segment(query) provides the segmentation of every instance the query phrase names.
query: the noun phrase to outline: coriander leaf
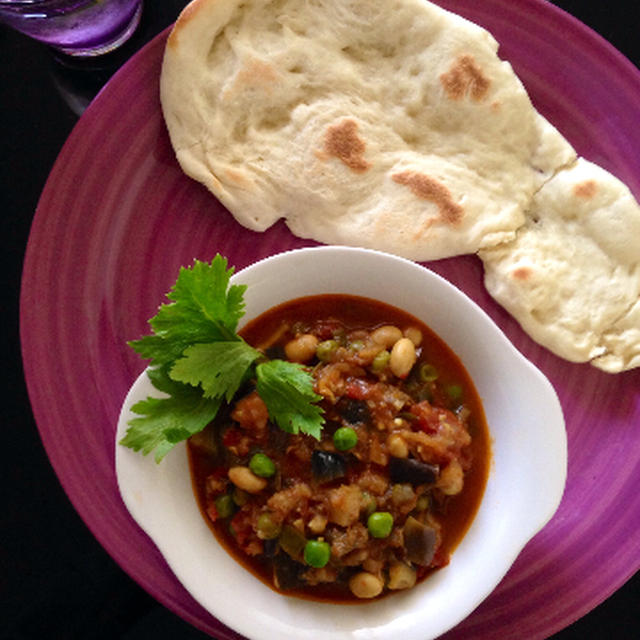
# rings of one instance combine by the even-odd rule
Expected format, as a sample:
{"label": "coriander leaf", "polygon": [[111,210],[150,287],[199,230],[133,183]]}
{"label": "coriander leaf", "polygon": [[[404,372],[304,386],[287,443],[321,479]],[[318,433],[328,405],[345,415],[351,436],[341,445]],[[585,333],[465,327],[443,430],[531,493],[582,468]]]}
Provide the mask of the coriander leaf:
{"label": "coriander leaf", "polygon": [[163,367],[149,368],[145,371],[152,384],[156,389],[169,395],[177,394],[178,396],[184,389],[182,384],[172,380],[169,374],[169,368],[165,366]]}
{"label": "coriander leaf", "polygon": [[227,268],[227,259],[217,254],[210,264],[196,260],[190,269],[181,267],[178,279],[167,297],[186,308],[199,311],[203,317],[218,325],[223,333],[227,333],[231,338],[235,333],[238,322],[244,313],[244,306],[243,295],[247,285],[234,285],[229,288],[229,281],[234,271],[233,267]]}
{"label": "coriander leaf", "polygon": [[120,444],[147,455],[155,449],[155,459],[158,463],[179,442],[202,430],[215,416],[221,403],[219,399],[204,398],[199,390],[192,387],[171,381],[164,370],[149,370],[148,374],[156,388],[171,392],[171,396],[161,398],[149,397],[137,403],[130,409],[140,416],[130,420],[126,435],[120,440]]}
{"label": "coriander leaf", "polygon": [[152,366],[162,365],[176,361],[187,347],[196,343],[235,340],[239,339],[235,333],[238,322],[244,313],[243,295],[246,285],[229,285],[230,278],[233,273],[233,268],[227,269],[227,260],[217,254],[210,264],[196,260],[190,269],[181,267],[177,281],[167,296],[171,303],[161,305],[156,315],[148,321],[155,333],[129,343],[132,348],[143,357],[152,360]]}
{"label": "coriander leaf", "polygon": [[271,420],[284,430],[293,433],[305,433],[319,439],[323,422],[322,409],[315,403],[322,398],[313,392],[313,377],[300,365],[279,360],[257,364],[264,355],[246,343],[236,332],[238,323],[244,312],[244,285],[229,285],[234,268],[227,268],[227,260],[217,254],[210,264],[196,260],[191,268],[181,268],[176,283],[167,295],[169,303],[161,305],[156,315],[149,322],[154,333],[128,343],[137,353],[151,361],[148,374],[154,387],[167,395],[161,398],[147,398],[131,408],[138,416],[129,421],[130,428],[119,443],[146,454],[154,450],[156,461],[160,461],[175,444],[202,430],[216,415],[223,401],[231,404],[236,393],[245,381],[257,375],[258,392],[266,403]]}
{"label": "coriander leaf", "polygon": [[176,361],[170,372],[170,376],[174,380],[196,386],[201,385],[204,392],[204,396],[208,398],[220,398],[224,396],[227,403],[231,402],[238,389],[252,374],[252,365],[262,354],[242,340],[227,342],[217,342],[193,345],[184,351],[184,356]]}
{"label": "coriander leaf", "polygon": [[315,403],[322,398],[313,391],[313,378],[301,365],[281,360],[275,360],[258,364],[256,368],[257,382],[257,392],[266,404],[271,419],[275,421],[282,430],[295,434],[300,432],[310,435],[319,440],[324,421],[322,408]]}
{"label": "coriander leaf", "polygon": [[217,254],[210,264],[195,260],[192,269],[181,268],[177,281],[172,290],[168,295],[169,299],[200,309],[203,315],[215,323],[222,323],[230,334],[234,334],[239,320],[244,312],[243,295],[247,285],[234,285],[229,287],[230,278],[234,271],[233,267],[227,268],[227,259]]}

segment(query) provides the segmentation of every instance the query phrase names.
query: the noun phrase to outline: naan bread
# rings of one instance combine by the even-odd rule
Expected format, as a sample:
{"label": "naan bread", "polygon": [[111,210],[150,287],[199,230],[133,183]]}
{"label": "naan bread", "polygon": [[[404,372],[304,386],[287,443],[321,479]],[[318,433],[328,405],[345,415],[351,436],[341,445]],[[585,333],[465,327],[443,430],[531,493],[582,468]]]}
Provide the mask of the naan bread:
{"label": "naan bread", "polygon": [[514,316],[533,339],[565,359],[576,362],[590,361],[594,366],[613,373],[640,366],[640,205],[622,182],[599,166],[580,158],[571,168],[561,171],[536,194],[527,215],[526,223],[517,233],[516,240],[479,253],[485,268],[485,285],[492,296]]}
{"label": "naan bread", "polygon": [[243,226],[262,232],[283,217],[294,234],[326,243],[367,246],[421,261],[468,253],[512,239],[536,190],[560,168],[575,159],[575,152],[553,127],[537,113],[510,65],[497,57],[498,44],[486,30],[428,2],[421,0],[196,0],[184,9],[169,38],[162,67],[161,94],[163,113],[177,158],[185,173],[207,186]]}

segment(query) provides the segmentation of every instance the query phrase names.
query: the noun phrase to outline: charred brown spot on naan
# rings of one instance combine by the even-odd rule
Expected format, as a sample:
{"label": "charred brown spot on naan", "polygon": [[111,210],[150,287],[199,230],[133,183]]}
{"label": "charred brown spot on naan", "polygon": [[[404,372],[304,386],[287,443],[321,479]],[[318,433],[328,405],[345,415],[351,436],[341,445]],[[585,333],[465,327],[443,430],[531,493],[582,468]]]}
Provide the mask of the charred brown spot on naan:
{"label": "charred brown spot on naan", "polygon": [[577,197],[589,200],[593,198],[596,194],[598,189],[597,183],[593,180],[589,180],[575,185],[573,189],[573,194]]}
{"label": "charred brown spot on naan", "polygon": [[405,171],[391,176],[396,183],[409,187],[412,193],[420,198],[434,203],[438,208],[440,217],[447,223],[454,225],[458,224],[461,220],[464,214],[464,209],[454,201],[449,190],[445,185],[431,177],[421,173],[412,171]]}
{"label": "charred brown spot on naan", "polygon": [[363,158],[366,148],[366,144],[357,134],[358,125],[353,119],[345,119],[338,124],[328,127],[325,137],[324,148],[324,152],[330,156],[336,157],[354,171],[359,172],[364,172],[372,165]]}
{"label": "charred brown spot on naan", "polygon": [[225,91],[225,98],[229,98],[229,94],[233,94],[249,90],[258,90],[271,95],[280,78],[273,66],[258,59],[253,58],[246,62],[243,67],[239,70],[230,88]]}
{"label": "charred brown spot on naan", "polygon": [[518,267],[512,271],[512,277],[517,280],[524,281],[530,279],[533,274],[533,270],[528,267]]}
{"label": "charred brown spot on naan", "polygon": [[481,68],[476,64],[474,58],[470,55],[463,55],[458,57],[448,71],[440,75],[440,80],[448,97],[453,100],[460,100],[469,95],[474,101],[479,102],[485,97],[489,89],[491,82],[483,73]]}
{"label": "charred brown spot on naan", "polygon": [[228,182],[232,183],[241,188],[247,189],[250,187],[250,183],[247,179],[245,174],[241,172],[231,168],[227,168],[224,173],[226,178]]}
{"label": "charred brown spot on naan", "polygon": [[[258,0],[195,0],[198,12],[188,9],[175,46],[166,47],[160,82],[161,108],[179,164],[186,174],[205,185],[243,226],[262,233],[282,217],[294,235],[329,244],[349,242],[423,261],[470,253],[512,239],[533,193],[560,167],[574,160],[576,154],[558,132],[534,110],[526,91],[508,63],[497,57],[498,43],[486,30],[427,1],[399,0],[393,2],[280,0],[275,3]],[[392,174],[411,169],[440,181],[452,195],[440,208],[390,179]],[[224,175],[228,166],[244,173],[250,189]],[[442,86],[441,73],[450,88],[460,99],[450,99]]]}
{"label": "charred brown spot on naan", "polygon": [[533,339],[557,355],[572,362],[588,362],[605,371],[615,373],[640,367],[640,205],[626,185],[601,167],[580,157],[575,162],[557,172],[532,198],[523,227],[518,230],[514,240],[480,251],[487,290],[520,324]]}

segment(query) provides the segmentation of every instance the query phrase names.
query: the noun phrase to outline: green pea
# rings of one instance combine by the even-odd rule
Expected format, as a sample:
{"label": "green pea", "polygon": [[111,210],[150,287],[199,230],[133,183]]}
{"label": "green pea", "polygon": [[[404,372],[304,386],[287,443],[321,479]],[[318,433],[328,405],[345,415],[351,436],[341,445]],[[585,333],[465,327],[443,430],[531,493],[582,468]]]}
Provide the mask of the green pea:
{"label": "green pea", "polygon": [[231,496],[228,494],[218,496],[215,500],[215,506],[217,514],[221,518],[226,518],[232,515],[234,511],[234,503]]}
{"label": "green pea", "polygon": [[316,355],[318,359],[325,362],[330,360],[331,356],[335,351],[338,347],[338,341],[331,339],[320,342],[316,348]]}
{"label": "green pea", "polygon": [[355,340],[351,342],[350,341],[349,348],[353,351],[360,351],[364,346],[364,342],[361,340]]}
{"label": "green pea", "polygon": [[463,391],[461,386],[453,384],[446,387],[446,392],[450,399],[456,401],[461,399]]}
{"label": "green pea", "polygon": [[382,350],[375,356],[372,362],[371,367],[372,371],[376,373],[383,371],[388,364],[390,357],[390,352],[387,350]]}
{"label": "green pea", "polygon": [[350,427],[341,427],[334,432],[333,438],[333,442],[336,448],[341,451],[345,451],[354,448],[358,441],[358,437],[354,429]]}
{"label": "green pea", "polygon": [[420,367],[419,372],[419,376],[421,381],[426,382],[431,382],[436,380],[439,375],[437,369],[432,365],[427,363],[423,363]]}
{"label": "green pea", "polygon": [[330,547],[328,543],[320,540],[309,540],[306,544],[304,550],[304,559],[307,564],[313,567],[318,568],[324,567],[328,562],[330,558]]}
{"label": "green pea", "polygon": [[256,475],[265,478],[273,476],[276,469],[275,465],[271,459],[264,453],[255,453],[252,457],[249,463],[250,470]]}
{"label": "green pea", "polygon": [[393,516],[388,512],[374,512],[368,517],[367,526],[370,534],[375,538],[387,538],[391,532],[393,525]]}

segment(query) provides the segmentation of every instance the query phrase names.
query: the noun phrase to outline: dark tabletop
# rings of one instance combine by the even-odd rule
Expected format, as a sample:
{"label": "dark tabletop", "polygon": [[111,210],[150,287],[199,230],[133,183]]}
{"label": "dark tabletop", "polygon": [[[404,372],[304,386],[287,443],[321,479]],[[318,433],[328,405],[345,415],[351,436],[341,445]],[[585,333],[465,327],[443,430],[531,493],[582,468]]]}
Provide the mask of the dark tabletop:
{"label": "dark tabletop", "polygon": [[[98,60],[78,65],[56,60],[47,48],[0,26],[0,216],[2,251],[2,356],[5,394],[1,426],[0,585],[0,637],[15,640],[81,640],[201,639],[209,638],[164,608],[133,582],[102,549],[73,509],[50,466],[32,416],[22,374],[18,327],[18,305],[22,264],[32,218],[46,178],[61,147],[87,103],[114,72],[136,50],[174,20],[185,2],[181,0],[147,0],[141,25],[133,39],[121,50]],[[553,637],[557,640],[592,639],[631,640],[640,636],[640,574],[636,576],[589,614]],[[636,66],[640,66],[640,10],[637,3],[574,0],[555,3],[592,27],[624,53]]]}

